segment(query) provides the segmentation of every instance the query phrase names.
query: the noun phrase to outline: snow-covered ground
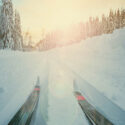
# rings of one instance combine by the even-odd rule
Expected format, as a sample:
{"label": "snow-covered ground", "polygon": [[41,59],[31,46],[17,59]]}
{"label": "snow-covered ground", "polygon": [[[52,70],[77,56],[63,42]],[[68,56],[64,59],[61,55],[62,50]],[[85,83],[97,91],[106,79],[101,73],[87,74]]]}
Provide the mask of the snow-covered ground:
{"label": "snow-covered ground", "polygon": [[[73,95],[73,82],[74,78],[71,72],[74,72],[88,82],[104,95],[107,97],[125,111],[125,77],[125,66],[124,68],[125,60],[124,56],[125,54],[125,29],[115,31],[113,34],[112,34],[95,37],[81,42],[81,43],[66,47],[54,49],[50,51],[46,52],[32,52],[28,53],[5,51],[0,51],[0,113],[0,125],[6,125],[15,113],[24,102],[32,90],[38,75],[41,80],[41,84],[47,82],[49,88],[48,93],[48,120],[47,125],[73,125],[78,124],[76,125],[88,124],[82,112]],[[38,109],[40,110],[40,105]]]}
{"label": "snow-covered ground", "polygon": [[74,71],[78,73],[81,77],[87,81],[110,99],[115,103],[125,110],[125,95],[124,97],[125,91],[125,42],[125,29],[120,29],[122,30],[116,30],[113,34],[105,35],[86,40],[77,45],[76,44],[70,47],[65,47],[61,49],[58,49],[54,52],[57,53],[60,58],[61,62],[63,62],[67,65]]}
{"label": "snow-covered ground", "polygon": [[47,61],[44,59],[43,59],[45,55],[36,53],[28,53],[16,52],[4,51],[0,51],[0,89],[1,87],[0,96],[0,125],[7,125],[7,123],[12,117],[19,108],[24,102],[27,98],[36,83],[37,76],[40,76],[41,80],[44,80],[44,78],[47,74]]}

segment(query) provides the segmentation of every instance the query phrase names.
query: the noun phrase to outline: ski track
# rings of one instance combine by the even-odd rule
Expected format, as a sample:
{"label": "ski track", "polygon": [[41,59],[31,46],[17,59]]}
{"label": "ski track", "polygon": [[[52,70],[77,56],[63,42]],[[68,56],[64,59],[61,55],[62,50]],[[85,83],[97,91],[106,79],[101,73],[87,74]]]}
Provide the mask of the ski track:
{"label": "ski track", "polygon": [[48,125],[76,125],[77,122],[77,125],[81,125],[83,124],[88,125],[88,123],[82,112],[79,111],[81,111],[79,106],[74,96],[73,95],[73,81],[74,79],[72,74],[62,65],[56,62],[52,61],[51,62],[50,66],[49,83],[49,109],[48,107],[49,115]]}

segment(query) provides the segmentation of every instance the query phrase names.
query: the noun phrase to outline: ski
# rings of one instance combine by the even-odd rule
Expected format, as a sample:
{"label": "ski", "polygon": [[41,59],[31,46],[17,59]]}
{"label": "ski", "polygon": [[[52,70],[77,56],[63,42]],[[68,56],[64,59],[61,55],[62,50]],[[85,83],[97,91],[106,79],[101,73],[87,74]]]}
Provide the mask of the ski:
{"label": "ski", "polygon": [[86,116],[89,121],[91,125],[112,125],[114,124],[109,121],[109,120],[96,110],[96,108],[90,104],[80,92],[75,91],[74,93],[77,100],[82,110]]}
{"label": "ski", "polygon": [[8,125],[30,125],[31,120],[35,111],[36,110],[39,99],[40,90],[40,86],[37,84],[32,92],[26,101],[16,114],[9,123]]}

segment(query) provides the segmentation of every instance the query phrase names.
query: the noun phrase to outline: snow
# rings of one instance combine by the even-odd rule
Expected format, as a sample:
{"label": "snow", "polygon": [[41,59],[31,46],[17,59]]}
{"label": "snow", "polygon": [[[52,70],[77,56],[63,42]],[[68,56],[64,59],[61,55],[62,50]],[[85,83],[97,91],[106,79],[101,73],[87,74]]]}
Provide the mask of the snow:
{"label": "snow", "polygon": [[[73,95],[73,83],[76,76],[86,81],[100,93],[105,96],[123,110],[125,110],[125,96],[124,98],[125,90],[125,76],[124,78],[125,70],[124,66],[125,62],[124,54],[125,56],[125,28],[120,30],[116,30],[113,34],[98,36],[99,37],[90,38],[78,44],[66,47],[58,48],[45,52],[26,52],[10,51],[6,50],[4,51],[0,51],[0,101],[0,119],[0,125],[6,125],[9,121],[14,115],[25,101],[32,90],[35,84],[37,78],[39,75],[41,83],[41,87],[46,85],[40,95],[40,100],[38,105],[38,109],[36,113],[36,121],[34,124],[42,123],[40,120],[42,116],[44,120],[47,120],[47,125],[77,125],[88,124],[88,123],[75,98]],[[88,84],[83,81],[83,85],[85,86]],[[42,115],[46,113],[44,112],[48,113],[44,116]]]}
{"label": "snow", "polygon": [[113,34],[105,35],[86,40],[77,45],[74,45],[70,47],[65,47],[61,49],[62,50],[58,49],[55,51],[58,51],[58,57],[59,55],[61,61],[63,62],[68,66],[75,72],[76,72],[84,79],[97,89],[107,97],[123,109],[125,110],[125,96],[124,98],[125,90],[125,76],[124,78],[125,70],[125,66],[124,68],[125,60],[124,56],[125,54],[125,29],[120,29],[122,30],[116,30]]}
{"label": "snow", "polygon": [[49,118],[48,125],[77,125],[75,124],[81,125],[83,124],[88,125],[88,123],[85,117],[85,116],[80,109],[80,108],[73,94],[73,82],[74,78],[71,72],[68,71],[65,66],[62,65],[58,62],[51,61],[50,67],[51,67],[49,75],[49,106],[50,104],[48,111],[49,109]]}
{"label": "snow", "polygon": [[39,55],[35,53],[30,54],[30,53],[15,52],[5,51],[6,52],[2,51],[0,53],[0,61],[1,59],[0,66],[0,88],[2,88],[4,90],[2,94],[0,94],[0,100],[3,100],[1,101],[0,102],[0,124],[3,125],[5,124],[6,125],[7,123],[19,108],[24,102],[25,101],[32,90],[35,83],[38,75],[40,75],[41,79],[43,79],[45,77],[46,73],[42,74],[44,71],[45,73],[45,67],[47,71],[47,69],[45,66],[46,60],[42,60],[42,54]]}

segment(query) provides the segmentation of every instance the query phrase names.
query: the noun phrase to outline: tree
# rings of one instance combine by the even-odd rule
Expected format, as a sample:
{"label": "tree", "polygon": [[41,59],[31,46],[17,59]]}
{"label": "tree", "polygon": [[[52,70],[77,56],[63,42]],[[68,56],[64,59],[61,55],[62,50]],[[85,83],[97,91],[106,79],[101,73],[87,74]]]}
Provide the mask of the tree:
{"label": "tree", "polygon": [[119,8],[116,13],[116,29],[118,29],[122,26],[121,25],[120,22],[121,24],[120,17],[120,13]]}
{"label": "tree", "polygon": [[95,22],[95,34],[96,36],[101,34],[101,32],[100,29],[101,31],[100,26],[101,28],[100,22],[98,17],[96,17]]}
{"label": "tree", "polygon": [[121,12],[121,26],[122,28],[125,27],[125,10],[124,8]]}
{"label": "tree", "polygon": [[89,30],[90,34],[89,32],[91,38],[94,34],[94,27],[92,17],[89,17],[89,21],[90,31]]}
{"label": "tree", "polygon": [[109,16],[108,19],[108,32],[111,33],[113,32],[115,27],[114,24],[114,17],[113,10],[110,10]]}
{"label": "tree", "polygon": [[17,50],[21,50],[22,48],[23,41],[22,36],[21,25],[20,16],[18,12],[17,11],[16,9],[15,11],[14,24],[14,49]]}
{"label": "tree", "polygon": [[13,5],[11,0],[2,0],[2,4],[1,15],[1,23],[0,27],[3,38],[2,36],[3,48],[3,49],[5,48],[9,48],[13,49],[14,47],[13,32],[14,27],[13,14]]}

